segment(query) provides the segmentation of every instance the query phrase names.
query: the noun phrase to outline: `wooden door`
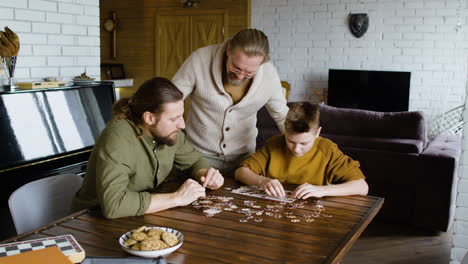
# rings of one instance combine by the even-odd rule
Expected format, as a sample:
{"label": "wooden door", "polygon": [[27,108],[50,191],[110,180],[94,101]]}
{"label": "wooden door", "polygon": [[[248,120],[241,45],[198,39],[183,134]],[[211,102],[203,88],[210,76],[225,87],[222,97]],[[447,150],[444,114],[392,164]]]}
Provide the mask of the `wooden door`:
{"label": "wooden door", "polygon": [[155,75],[171,79],[188,56],[196,49],[209,45],[223,42],[227,37],[227,12],[223,10],[159,10],[156,16],[156,52],[155,59],[156,70]]}
{"label": "wooden door", "polygon": [[156,67],[156,76],[162,77],[171,78],[189,55],[190,53],[190,37],[189,16],[160,16],[158,25],[157,32],[160,37],[160,41],[156,45],[157,52]]}
{"label": "wooden door", "polygon": [[224,38],[223,28],[224,26],[224,15],[196,15],[191,17],[191,31],[192,35],[191,38],[192,42],[191,49],[192,51],[202,47],[214,44],[223,42]]}

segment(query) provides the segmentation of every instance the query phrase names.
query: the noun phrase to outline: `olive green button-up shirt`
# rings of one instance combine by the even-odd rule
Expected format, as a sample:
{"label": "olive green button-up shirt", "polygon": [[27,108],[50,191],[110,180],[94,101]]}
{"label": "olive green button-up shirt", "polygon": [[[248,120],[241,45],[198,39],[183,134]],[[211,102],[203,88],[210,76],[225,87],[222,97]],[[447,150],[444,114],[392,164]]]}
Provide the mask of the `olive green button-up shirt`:
{"label": "olive green button-up shirt", "polygon": [[142,135],[142,130],[132,122],[126,119],[113,119],[106,127],[98,138],[91,154],[82,186],[74,198],[72,204],[72,212],[99,205],[104,216],[108,218],[143,215],[150,205],[151,199],[150,191],[166,179],[173,167],[183,170],[190,169],[194,171],[204,168],[209,168],[209,164],[198,154],[186,140],[185,134],[181,131],[177,135],[176,143],[172,146],[157,144],[154,139],[146,134]]}

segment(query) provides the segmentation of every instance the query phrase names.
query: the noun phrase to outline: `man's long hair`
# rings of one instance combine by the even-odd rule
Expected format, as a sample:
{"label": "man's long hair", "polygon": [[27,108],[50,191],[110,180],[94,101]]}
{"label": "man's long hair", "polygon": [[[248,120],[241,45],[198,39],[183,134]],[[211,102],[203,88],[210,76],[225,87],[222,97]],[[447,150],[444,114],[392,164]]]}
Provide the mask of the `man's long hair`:
{"label": "man's long hair", "polygon": [[130,120],[136,124],[141,126],[143,123],[143,113],[147,111],[156,114],[160,114],[163,110],[163,105],[167,103],[176,102],[183,99],[183,93],[168,79],[160,77],[155,77],[155,78],[145,81],[138,89],[133,96],[121,99],[116,102],[113,107],[113,113],[115,118],[125,118]]}
{"label": "man's long hair", "polygon": [[261,31],[257,29],[245,29],[238,32],[233,38],[229,40],[229,46],[230,52],[234,52],[235,48],[239,48],[248,56],[262,56],[265,62],[269,61],[270,57],[269,56],[269,42],[267,36]]}

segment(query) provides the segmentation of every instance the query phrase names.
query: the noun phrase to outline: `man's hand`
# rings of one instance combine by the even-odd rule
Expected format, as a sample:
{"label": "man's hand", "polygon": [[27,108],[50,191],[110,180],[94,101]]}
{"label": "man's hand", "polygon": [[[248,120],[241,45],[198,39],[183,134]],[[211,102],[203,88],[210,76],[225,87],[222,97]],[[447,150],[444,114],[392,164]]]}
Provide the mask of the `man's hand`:
{"label": "man's hand", "polygon": [[263,178],[265,179],[262,179],[261,186],[265,191],[268,195],[280,198],[284,198],[286,196],[285,191],[280,181],[276,179],[267,178]]}
{"label": "man's hand", "polygon": [[292,197],[296,199],[306,199],[310,197],[315,197],[319,198],[325,196],[326,196],[325,188],[322,188],[325,186],[317,186],[306,183],[305,183],[295,188],[297,189],[293,192]]}
{"label": "man's hand", "polygon": [[213,168],[209,168],[206,172],[204,176],[200,177],[200,180],[202,184],[202,186],[210,189],[213,190],[220,188],[224,183],[224,179],[219,170]]}
{"label": "man's hand", "polygon": [[205,188],[202,186],[196,181],[191,179],[187,179],[183,184],[175,193],[175,194],[177,198],[177,206],[184,206],[189,204],[196,200],[200,197],[204,197],[205,195]]}

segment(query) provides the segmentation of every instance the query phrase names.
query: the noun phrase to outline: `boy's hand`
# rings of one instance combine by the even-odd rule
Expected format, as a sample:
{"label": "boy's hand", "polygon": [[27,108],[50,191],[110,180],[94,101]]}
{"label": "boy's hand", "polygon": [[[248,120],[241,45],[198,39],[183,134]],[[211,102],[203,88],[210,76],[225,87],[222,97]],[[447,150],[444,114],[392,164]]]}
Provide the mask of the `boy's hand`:
{"label": "boy's hand", "polygon": [[286,196],[285,191],[280,181],[276,179],[264,178],[261,184],[261,186],[265,191],[268,195],[280,198],[284,198]]}
{"label": "boy's hand", "polygon": [[305,183],[295,188],[297,189],[293,192],[292,197],[296,199],[306,199],[310,197],[315,197],[319,198],[325,196],[326,196],[326,194],[325,189],[321,186],[317,186],[306,183]]}
{"label": "boy's hand", "polygon": [[213,190],[220,188],[224,183],[224,179],[219,170],[213,168],[209,168],[204,176],[200,177],[200,180],[202,184],[202,186],[210,189]]}

